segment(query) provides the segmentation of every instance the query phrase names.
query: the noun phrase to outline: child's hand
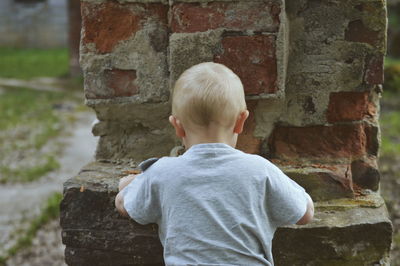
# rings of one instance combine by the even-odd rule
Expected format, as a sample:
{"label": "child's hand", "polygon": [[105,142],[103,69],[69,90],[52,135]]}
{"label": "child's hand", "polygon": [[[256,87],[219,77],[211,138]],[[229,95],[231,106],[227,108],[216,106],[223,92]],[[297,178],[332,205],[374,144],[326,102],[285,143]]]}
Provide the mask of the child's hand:
{"label": "child's hand", "polygon": [[130,183],[136,176],[135,174],[131,174],[129,175],[124,177],[120,179],[118,189],[119,187],[119,191],[120,191],[128,185],[130,184]]}

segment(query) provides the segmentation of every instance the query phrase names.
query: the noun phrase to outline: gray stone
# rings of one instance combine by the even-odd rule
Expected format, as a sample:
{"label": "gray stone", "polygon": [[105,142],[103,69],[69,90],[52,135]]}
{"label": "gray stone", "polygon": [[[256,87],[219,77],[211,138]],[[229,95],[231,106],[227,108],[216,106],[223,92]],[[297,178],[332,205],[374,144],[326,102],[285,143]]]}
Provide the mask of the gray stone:
{"label": "gray stone", "polygon": [[[153,224],[143,226],[130,219],[120,216],[116,210],[114,204],[119,178],[126,175],[126,171],[132,168],[125,164],[120,165],[116,164],[95,162],[84,167],[77,176],[67,181],[64,185],[64,198],[61,204],[61,222],[63,243],[67,246],[66,253],[66,262],[70,265],[163,265],[162,248],[157,235],[157,226]],[[276,232],[273,243],[274,257],[277,265],[387,265],[391,241],[391,223],[387,217],[386,209],[380,196],[376,194],[354,199],[342,199],[331,201],[324,201],[316,203],[316,214],[313,222],[305,226],[290,226],[281,228]]]}
{"label": "gray stone", "polygon": [[221,52],[222,47],[220,42],[223,34],[223,29],[218,29],[194,34],[188,33],[175,33],[171,34],[169,42],[170,42],[170,53],[169,58],[170,66],[170,84],[171,88],[182,72],[188,68],[194,65],[202,62],[213,61],[214,55]]}
{"label": "gray stone", "polygon": [[273,242],[273,251],[276,265],[308,265],[356,266],[373,265],[390,265],[389,260],[389,256],[392,233],[392,226],[388,216],[386,208],[383,205],[379,207],[358,207],[342,210],[335,210],[335,205],[330,209],[316,210],[314,222],[305,226],[294,226],[279,228],[276,233]]}

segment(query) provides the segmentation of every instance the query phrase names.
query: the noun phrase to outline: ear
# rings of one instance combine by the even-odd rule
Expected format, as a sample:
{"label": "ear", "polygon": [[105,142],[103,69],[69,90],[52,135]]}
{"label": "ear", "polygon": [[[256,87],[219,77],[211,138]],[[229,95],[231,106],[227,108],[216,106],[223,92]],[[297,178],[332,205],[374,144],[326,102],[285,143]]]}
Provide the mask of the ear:
{"label": "ear", "polygon": [[170,115],[169,118],[169,122],[171,123],[175,130],[177,136],[181,138],[185,137],[186,136],[185,131],[182,124],[181,123],[177,118],[172,115]]}
{"label": "ear", "polygon": [[245,122],[249,115],[249,111],[248,110],[244,110],[246,111],[243,111],[239,114],[234,127],[233,132],[238,134],[242,133],[244,125]]}

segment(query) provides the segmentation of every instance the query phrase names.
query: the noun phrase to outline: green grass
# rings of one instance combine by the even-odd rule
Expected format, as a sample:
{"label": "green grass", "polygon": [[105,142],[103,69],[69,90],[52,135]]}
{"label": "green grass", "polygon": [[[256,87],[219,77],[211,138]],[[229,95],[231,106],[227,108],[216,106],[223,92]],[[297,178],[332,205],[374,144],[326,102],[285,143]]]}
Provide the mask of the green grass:
{"label": "green grass", "polygon": [[[2,147],[2,152],[0,155],[0,183],[11,182],[28,182],[36,180],[45,174],[60,167],[53,155],[39,151],[50,139],[60,134],[63,128],[63,122],[61,119],[61,114],[54,110],[54,105],[59,104],[66,100],[71,99],[71,96],[65,92],[58,92],[39,91],[23,88],[5,88],[2,93],[0,99],[0,147]],[[28,167],[24,165],[10,168],[8,163],[3,163],[1,159],[16,153],[17,150],[24,157],[34,156],[40,163]]]}
{"label": "green grass", "polygon": [[399,58],[395,58],[387,56],[386,58],[385,56],[384,65],[386,67],[388,67],[394,65],[400,65],[400,60]]}
{"label": "green grass", "polygon": [[400,93],[400,59],[396,59],[387,57],[385,60],[385,79],[383,95],[381,103],[383,108],[382,109],[380,120],[381,130],[381,155],[400,155],[400,110],[398,110]]}
{"label": "green grass", "polygon": [[45,175],[47,173],[57,169],[61,166],[56,159],[50,155],[45,156],[45,162],[41,164],[36,165],[32,167],[26,167],[15,169],[11,169],[6,166],[2,166],[0,169],[2,176],[0,176],[0,183],[14,182],[18,182],[22,183],[34,181]]}
{"label": "green grass", "polygon": [[395,154],[399,155],[400,153],[400,111],[389,111],[391,112],[382,113],[380,122],[381,124],[382,136],[382,140],[381,145],[382,153],[386,155]]}
{"label": "green grass", "polygon": [[6,88],[1,95],[0,100],[0,130],[6,130],[17,126],[18,125],[31,125],[35,127],[42,125],[46,128],[41,135],[35,137],[36,146],[39,147],[44,143],[43,138],[46,139],[51,136],[54,136],[59,131],[59,127],[57,125],[59,122],[59,117],[53,110],[53,105],[61,103],[68,98],[67,94],[63,92],[38,91],[24,88],[18,88]]}
{"label": "green grass", "polygon": [[[72,116],[71,112],[59,112],[55,106],[60,106],[66,101],[78,103],[77,89],[82,90],[82,78],[70,78],[68,79],[60,79],[57,86],[64,87],[66,91],[42,91],[26,88],[10,87],[0,88],[0,183],[11,182],[29,182],[37,179],[49,172],[56,169],[60,166],[54,156],[54,152],[45,152],[41,150],[48,141],[61,133],[65,124],[71,121],[66,121],[66,116]],[[27,79],[38,77],[56,77],[65,76],[68,72],[68,49],[52,49],[48,50],[32,49],[23,49],[0,47],[0,77],[6,78]]]}
{"label": "green grass", "polygon": [[0,265],[5,265],[8,258],[13,256],[19,251],[30,246],[31,246],[33,238],[36,236],[38,230],[44,225],[51,220],[59,217],[59,206],[62,199],[62,193],[57,192],[49,197],[41,211],[40,215],[31,222],[27,230],[18,238],[16,242],[11,248],[7,250],[5,257],[0,257]]}
{"label": "green grass", "polygon": [[50,49],[46,50],[36,49],[25,49],[5,47],[0,47],[0,77],[6,78],[29,79],[37,77],[58,77],[67,75],[69,66],[68,62],[69,58],[67,49]]}

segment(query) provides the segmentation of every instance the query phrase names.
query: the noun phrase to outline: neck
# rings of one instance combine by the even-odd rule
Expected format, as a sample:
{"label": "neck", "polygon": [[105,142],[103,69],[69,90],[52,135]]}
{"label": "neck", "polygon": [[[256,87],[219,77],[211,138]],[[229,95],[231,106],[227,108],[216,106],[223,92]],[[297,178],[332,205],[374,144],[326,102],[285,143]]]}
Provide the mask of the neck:
{"label": "neck", "polygon": [[203,128],[199,129],[199,128],[191,130],[186,130],[186,136],[182,139],[185,146],[186,150],[192,146],[197,144],[206,143],[224,143],[231,146],[235,148],[237,140],[237,134],[233,133],[233,129],[228,128],[222,128],[218,126],[216,127],[211,125],[206,129]]}

